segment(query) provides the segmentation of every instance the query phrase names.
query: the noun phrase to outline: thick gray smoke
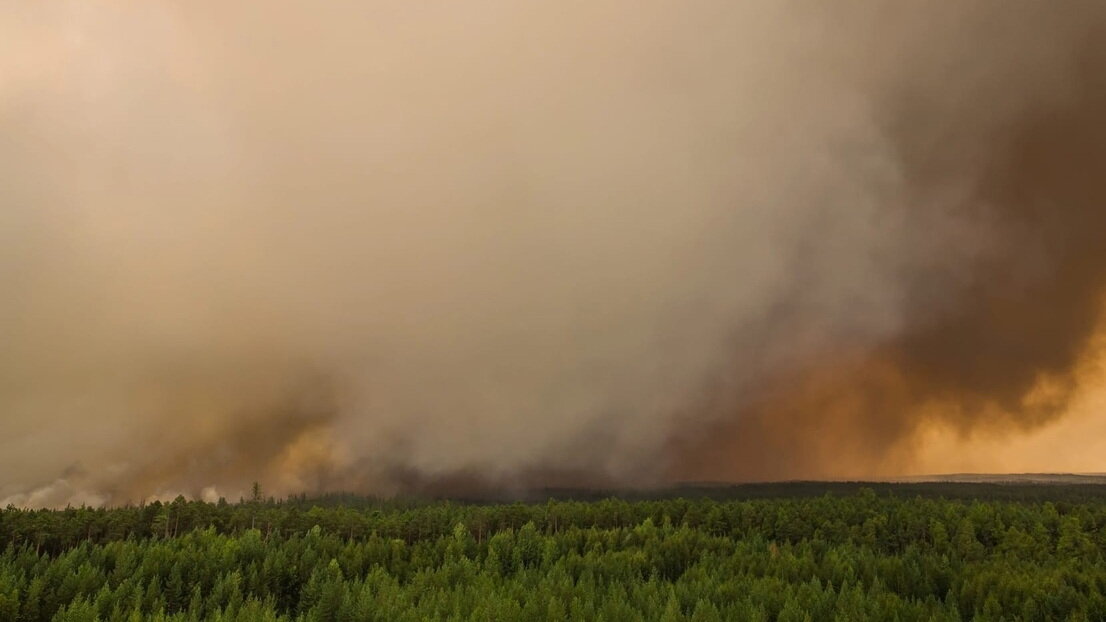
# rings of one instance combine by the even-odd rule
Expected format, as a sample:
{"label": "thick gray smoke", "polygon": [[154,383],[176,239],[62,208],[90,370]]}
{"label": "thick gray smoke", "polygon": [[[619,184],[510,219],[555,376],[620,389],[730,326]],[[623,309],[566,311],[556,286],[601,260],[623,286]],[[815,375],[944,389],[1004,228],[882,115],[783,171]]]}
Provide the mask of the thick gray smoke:
{"label": "thick gray smoke", "polygon": [[[880,457],[911,431],[920,405],[946,398],[951,419],[971,423],[992,413],[1035,422],[1062,412],[1064,390],[1051,408],[1022,409],[1040,374],[1069,385],[1097,321],[1103,278],[1101,183],[1092,170],[1102,159],[1103,108],[1098,5],[1004,2],[895,5],[756,2],[340,2],[323,3],[4,3],[0,16],[0,360],[0,500],[27,505],[119,503],[158,496],[237,497],[255,479],[274,494],[344,488],[379,493],[560,484],[650,484],[676,477],[731,477],[829,473],[814,433],[834,418]],[[1005,358],[997,354],[1023,334],[1042,335]],[[1061,311],[1026,310],[1047,295]],[[830,382],[820,370],[845,366]]]}

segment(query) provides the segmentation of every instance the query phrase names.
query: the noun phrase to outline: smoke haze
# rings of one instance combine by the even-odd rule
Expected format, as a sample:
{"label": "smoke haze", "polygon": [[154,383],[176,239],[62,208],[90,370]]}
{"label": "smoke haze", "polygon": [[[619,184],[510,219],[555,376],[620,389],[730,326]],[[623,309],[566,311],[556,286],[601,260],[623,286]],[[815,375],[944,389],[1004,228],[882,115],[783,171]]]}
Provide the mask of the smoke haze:
{"label": "smoke haze", "polygon": [[1097,383],[1106,265],[1106,10],[1094,2],[841,3],[773,2],[338,2],[300,4],[4,2],[0,11],[0,372],[0,501],[25,505],[104,504],[176,496],[237,498],[256,479],[271,493],[350,489],[381,494],[555,485],[648,485],[678,480],[892,475],[957,464],[925,443],[1022,437],[1065,418]]}

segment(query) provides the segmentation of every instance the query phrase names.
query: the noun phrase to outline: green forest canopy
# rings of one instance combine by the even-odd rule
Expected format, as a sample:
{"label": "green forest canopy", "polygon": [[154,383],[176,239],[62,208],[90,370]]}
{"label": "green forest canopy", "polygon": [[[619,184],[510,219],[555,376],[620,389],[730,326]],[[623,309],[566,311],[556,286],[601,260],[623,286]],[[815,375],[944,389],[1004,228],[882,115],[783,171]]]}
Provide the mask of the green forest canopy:
{"label": "green forest canopy", "polygon": [[11,507],[0,512],[0,620],[22,622],[169,620],[295,621],[426,620],[643,620],[1106,620],[1106,492],[1094,486],[1048,486],[792,484],[672,491],[673,498],[497,503],[383,500],[344,496],[209,503],[184,500],[110,509],[23,510]]}

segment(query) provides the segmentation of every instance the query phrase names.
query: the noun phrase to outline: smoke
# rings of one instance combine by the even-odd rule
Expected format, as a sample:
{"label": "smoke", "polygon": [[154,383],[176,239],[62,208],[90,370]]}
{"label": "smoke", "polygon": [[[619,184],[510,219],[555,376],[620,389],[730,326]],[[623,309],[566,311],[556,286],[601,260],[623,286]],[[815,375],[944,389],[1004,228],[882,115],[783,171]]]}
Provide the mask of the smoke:
{"label": "smoke", "polygon": [[1106,214],[1103,10],[1093,4],[979,3],[821,6],[814,3],[611,2],[434,4],[367,2],[154,5],[59,2],[5,5],[0,13],[0,263],[0,501],[22,504],[115,503],[158,497],[238,497],[256,480],[272,493],[348,489],[384,494],[551,485],[646,485],[675,479],[819,476],[909,471],[919,426],[936,419],[962,430],[1026,430],[1062,415],[1079,389],[1098,329],[1106,280]]}
{"label": "smoke", "polygon": [[[889,337],[868,343],[844,342],[773,377],[757,395],[731,395],[715,425],[690,434],[683,467],[693,476],[786,477],[823,473],[856,476],[906,471],[919,448],[911,440],[935,419],[967,435],[1030,429],[1062,415],[1099,370],[1106,270],[1106,186],[1100,174],[1106,164],[1106,48],[1102,38],[1106,16],[1100,7],[1077,3],[1079,11],[1062,15],[1037,5],[1015,4],[1010,11],[979,3],[968,8],[926,10],[901,17],[912,22],[902,45],[906,75],[891,72],[877,84],[878,119],[903,183],[896,189],[911,230],[928,245],[925,258],[900,274],[902,327]],[[934,217],[953,226],[943,232],[932,227]]]}

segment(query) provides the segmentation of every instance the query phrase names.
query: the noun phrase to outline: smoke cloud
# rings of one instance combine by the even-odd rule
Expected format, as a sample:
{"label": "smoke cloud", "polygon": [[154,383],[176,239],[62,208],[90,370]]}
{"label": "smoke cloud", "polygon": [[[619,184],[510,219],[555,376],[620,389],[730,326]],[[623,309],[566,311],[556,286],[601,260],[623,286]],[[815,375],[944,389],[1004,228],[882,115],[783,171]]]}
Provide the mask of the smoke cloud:
{"label": "smoke cloud", "polygon": [[299,3],[6,3],[0,11],[0,189],[0,501],[24,505],[105,504],[161,497],[237,498],[256,480],[274,494],[341,489],[386,494],[571,485],[648,485],[677,480],[879,475],[911,472],[922,428],[936,422],[963,434],[1018,434],[1062,417],[1095,369],[1106,282],[1106,12],[1096,3],[970,2],[939,4],[724,2],[454,3],[338,2],[309,7]]}

